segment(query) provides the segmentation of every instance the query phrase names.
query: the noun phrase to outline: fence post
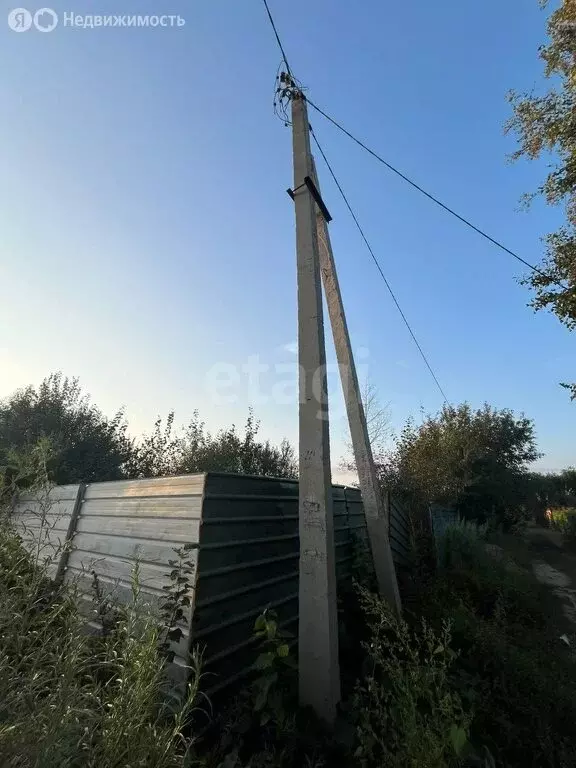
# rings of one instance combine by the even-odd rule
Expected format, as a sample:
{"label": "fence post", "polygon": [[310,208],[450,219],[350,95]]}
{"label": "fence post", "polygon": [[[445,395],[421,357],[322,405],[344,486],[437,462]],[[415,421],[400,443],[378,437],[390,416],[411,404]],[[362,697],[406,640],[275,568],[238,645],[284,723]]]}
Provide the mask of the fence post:
{"label": "fence post", "polygon": [[78,489],[77,495],[70,519],[63,548],[54,581],[56,585],[62,584],[64,577],[72,545],[72,539],[76,531],[77,524],[87,486],[86,484],[80,483]]}

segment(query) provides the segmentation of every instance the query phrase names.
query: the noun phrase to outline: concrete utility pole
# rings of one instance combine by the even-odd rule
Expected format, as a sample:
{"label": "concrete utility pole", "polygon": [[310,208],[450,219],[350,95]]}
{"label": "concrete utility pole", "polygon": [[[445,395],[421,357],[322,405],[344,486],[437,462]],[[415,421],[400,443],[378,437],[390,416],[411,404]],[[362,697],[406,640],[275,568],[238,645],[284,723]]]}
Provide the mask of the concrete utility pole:
{"label": "concrete utility pole", "polygon": [[[329,313],[352,441],[375,570],[380,594],[398,613],[402,610],[388,532],[388,511],[384,505],[373,458],[366,421],[338,278],[326,218],[318,207],[316,212],[317,230],[320,252],[320,266]],[[317,190],[320,190],[314,162],[313,160],[313,179]]]}
{"label": "concrete utility pole", "polygon": [[294,173],[294,188],[291,192],[295,203],[297,254],[299,375],[299,522],[300,545],[299,578],[299,693],[302,704],[312,706],[318,715],[329,724],[334,721],[340,694],[336,579],[331,478],[324,328],[315,202],[310,187],[313,171],[306,103],[300,92],[292,88],[292,109]]}

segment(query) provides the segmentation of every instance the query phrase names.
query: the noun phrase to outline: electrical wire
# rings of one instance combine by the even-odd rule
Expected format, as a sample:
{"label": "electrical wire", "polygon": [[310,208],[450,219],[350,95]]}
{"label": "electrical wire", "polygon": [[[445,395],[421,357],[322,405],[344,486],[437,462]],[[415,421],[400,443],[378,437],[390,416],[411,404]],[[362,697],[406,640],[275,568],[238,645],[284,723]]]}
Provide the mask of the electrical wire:
{"label": "electrical wire", "polygon": [[[569,286],[543,271],[526,260],[460,214],[411,179],[387,161],[380,155],[355,136],[342,125],[314,103],[306,96],[307,103],[321,115],[347,136],[391,171],[437,205],[491,243],[527,267],[535,273],[565,290],[569,290]],[[289,75],[292,76],[288,61],[267,1],[263,0],[268,16]]]}
{"label": "electrical wire", "polygon": [[280,78],[280,73],[282,68],[286,63],[282,60],[279,65],[276,73],[274,85],[274,95],[273,102],[274,114],[283,122],[286,127],[291,125],[291,121],[288,112],[288,104],[286,99],[284,96],[284,90]]}
{"label": "electrical wire", "polygon": [[[404,312],[401,307],[399,302],[377,259],[373,250],[331,166],[310,124],[309,126],[310,132],[337,187],[356,225],[381,276],[418,350],[436,385],[444,401],[449,402],[446,395]],[[276,27],[268,5],[267,0],[263,0],[268,16],[289,75],[294,83],[294,80]],[[287,122],[286,105],[282,103],[281,88],[276,88],[274,99],[274,110],[276,115]],[[309,99],[305,97],[308,102],[324,115]],[[279,108],[285,111],[281,114],[277,113]],[[298,88],[302,92],[300,85],[295,81]],[[278,81],[278,71],[275,79]]]}
{"label": "electrical wire", "polygon": [[281,61],[276,73],[275,82],[275,86],[273,103],[275,115],[283,122],[286,127],[292,125],[290,114],[289,114],[292,95],[295,90],[302,94],[305,98],[306,89],[300,81],[292,75],[280,71],[285,62]]}
{"label": "electrical wire", "polygon": [[288,73],[291,77],[292,74],[285,52],[277,30],[275,23],[269,8],[267,0],[263,0],[265,8],[267,12],[269,20],[273,30],[279,47],[282,54],[283,58]]}
{"label": "electrical wire", "polygon": [[327,120],[386,167],[422,194],[494,245],[513,257],[533,271],[548,280],[553,282],[564,290],[568,289],[567,285],[547,274],[524,259],[519,255],[478,227],[430,193],[392,165],[381,156],[357,138],[339,123],[315,104],[307,97],[307,103]]}
{"label": "electrical wire", "polygon": [[349,211],[380,274],[408,330],[435,383],[445,402],[449,401],[431,365],[418,340],[392,288],[381,267],[358,219],[321,146],[311,126],[310,131],[313,139]]}

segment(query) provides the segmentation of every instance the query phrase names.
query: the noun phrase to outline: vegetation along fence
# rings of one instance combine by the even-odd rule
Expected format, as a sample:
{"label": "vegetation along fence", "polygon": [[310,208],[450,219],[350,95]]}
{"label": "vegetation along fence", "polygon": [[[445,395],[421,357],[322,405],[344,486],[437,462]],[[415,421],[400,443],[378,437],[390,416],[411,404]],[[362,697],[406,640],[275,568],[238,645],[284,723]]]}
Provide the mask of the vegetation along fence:
{"label": "vegetation along fence", "polygon": [[457,522],[459,518],[457,511],[452,508],[447,507],[434,503],[432,503],[429,508],[432,530],[435,542],[438,543],[442,537],[446,529]]}
{"label": "vegetation along fence", "polygon": [[[96,631],[100,626],[94,619],[92,581],[95,572],[103,592],[121,601],[130,600],[134,567],[138,560],[141,596],[150,606],[157,606],[167,585],[175,548],[190,544],[194,545],[188,557],[195,564],[190,608],[181,625],[183,636],[175,648],[174,675],[177,680],[186,677],[185,662],[191,642],[204,648],[204,671],[212,694],[245,675],[254,657],[251,641],[255,618],[268,606],[277,612],[280,625],[297,636],[298,608],[298,482],[292,480],[212,473],[158,479],[109,482],[56,487],[47,492],[21,497],[13,511],[13,523],[32,553],[46,562],[53,577],[77,584],[89,625]],[[333,485],[334,533],[338,582],[350,579],[355,542],[367,547],[366,523],[359,489]],[[389,504],[390,538],[394,559],[398,569],[410,566],[410,536],[407,515],[393,499]]]}

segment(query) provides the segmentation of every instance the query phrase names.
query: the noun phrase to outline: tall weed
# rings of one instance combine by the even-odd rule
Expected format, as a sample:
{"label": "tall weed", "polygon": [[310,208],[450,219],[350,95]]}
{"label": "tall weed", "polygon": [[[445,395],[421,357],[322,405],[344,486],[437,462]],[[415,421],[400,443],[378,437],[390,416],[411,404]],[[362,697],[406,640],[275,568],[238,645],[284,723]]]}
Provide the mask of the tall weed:
{"label": "tall weed", "polygon": [[483,551],[487,533],[487,525],[478,525],[472,522],[461,520],[446,527],[437,544],[439,566],[445,568],[450,567],[459,563],[476,561]]}
{"label": "tall weed", "polygon": [[[439,571],[431,583],[422,586],[416,611],[424,616],[438,630],[447,619],[452,623],[452,644],[458,654],[451,672],[452,681],[464,702],[474,713],[469,733],[473,742],[488,748],[498,766],[532,768],[566,768],[576,765],[576,742],[573,737],[573,724],[576,719],[576,666],[572,652],[557,639],[563,631],[556,623],[552,595],[510,556],[505,537],[500,539],[500,547],[485,543],[482,532],[460,527],[449,530]],[[522,545],[515,539],[514,548]]]}
{"label": "tall weed", "polygon": [[365,647],[366,654],[365,673],[357,684],[351,704],[356,723],[356,756],[364,768],[378,768],[383,765],[392,768],[443,768],[456,764],[467,748],[467,730],[471,719],[458,695],[451,687],[449,676],[456,654],[452,651],[450,626],[446,622],[437,633],[424,621],[417,630],[412,630],[404,620],[398,619],[385,603],[364,589],[360,589],[360,599],[372,631],[371,641]]}
{"label": "tall weed", "polygon": [[4,524],[0,528],[0,764],[9,768],[85,768],[138,768],[142,766],[173,768],[184,766],[193,740],[185,734],[186,721],[195,701],[198,677],[194,676],[179,707],[169,712],[165,706],[166,666],[159,648],[162,631],[154,617],[141,610],[136,589],[133,603],[117,613],[117,622],[113,632],[92,636],[85,632],[85,620],[77,612],[75,591],[68,587],[57,587],[46,577],[43,567],[32,560],[15,535]]}

